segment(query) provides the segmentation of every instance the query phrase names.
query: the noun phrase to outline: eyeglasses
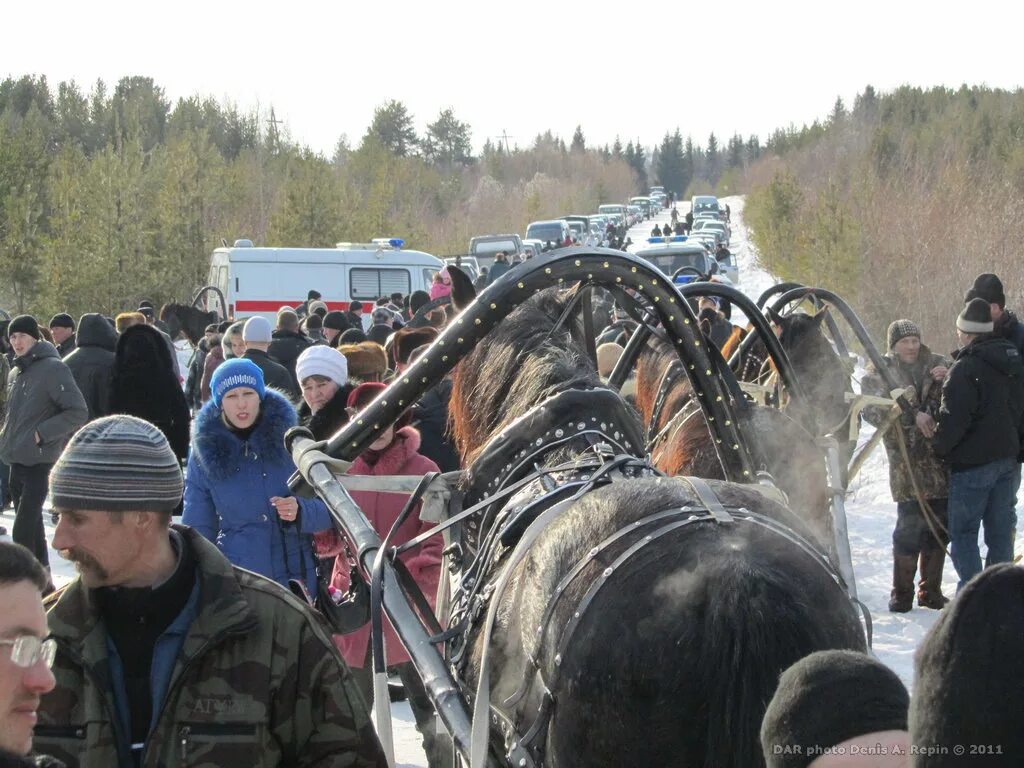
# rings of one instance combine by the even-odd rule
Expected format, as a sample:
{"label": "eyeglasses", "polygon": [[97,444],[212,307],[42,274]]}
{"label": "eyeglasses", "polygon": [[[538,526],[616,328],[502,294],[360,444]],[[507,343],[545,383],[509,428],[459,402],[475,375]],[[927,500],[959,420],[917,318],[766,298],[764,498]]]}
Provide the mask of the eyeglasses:
{"label": "eyeglasses", "polygon": [[52,638],[42,640],[33,635],[23,635],[11,640],[0,640],[0,645],[11,646],[10,659],[16,666],[27,669],[33,667],[41,658],[48,668],[52,668],[54,661],[57,647],[56,640]]}

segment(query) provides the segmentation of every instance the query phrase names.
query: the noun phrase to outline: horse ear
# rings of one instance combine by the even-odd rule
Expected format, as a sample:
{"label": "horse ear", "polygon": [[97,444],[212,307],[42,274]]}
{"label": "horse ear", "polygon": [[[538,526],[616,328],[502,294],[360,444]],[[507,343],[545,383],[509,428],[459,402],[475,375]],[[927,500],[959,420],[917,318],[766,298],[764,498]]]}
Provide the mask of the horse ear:
{"label": "horse ear", "polygon": [[784,323],[784,319],[776,310],[771,307],[767,307],[767,314],[770,321],[777,326],[782,327]]}
{"label": "horse ear", "polygon": [[816,325],[820,327],[823,321],[827,318],[829,311],[829,306],[825,305],[818,312],[814,314],[812,319]]}
{"label": "horse ear", "polygon": [[462,311],[476,299],[476,292],[472,282],[468,276],[460,269],[454,266],[449,266],[448,271],[452,284],[451,295],[452,303],[458,311]]}

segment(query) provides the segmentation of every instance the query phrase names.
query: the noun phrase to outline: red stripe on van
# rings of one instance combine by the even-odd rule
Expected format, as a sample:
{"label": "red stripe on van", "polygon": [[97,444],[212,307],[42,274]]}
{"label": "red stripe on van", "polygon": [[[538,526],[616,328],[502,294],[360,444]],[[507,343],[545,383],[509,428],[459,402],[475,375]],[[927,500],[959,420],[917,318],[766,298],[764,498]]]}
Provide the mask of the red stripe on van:
{"label": "red stripe on van", "polygon": [[[237,300],[235,304],[235,308],[238,313],[251,312],[264,312],[275,313],[283,306],[295,307],[302,303],[301,301],[277,300],[270,301],[264,300]],[[330,310],[348,311],[351,302],[325,302]]]}

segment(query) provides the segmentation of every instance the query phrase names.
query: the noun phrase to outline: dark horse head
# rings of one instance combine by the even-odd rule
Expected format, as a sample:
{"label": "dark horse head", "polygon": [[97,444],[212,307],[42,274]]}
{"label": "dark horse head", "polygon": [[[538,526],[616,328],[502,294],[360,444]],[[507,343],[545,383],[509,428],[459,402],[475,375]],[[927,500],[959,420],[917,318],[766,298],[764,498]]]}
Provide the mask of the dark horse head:
{"label": "dark horse head", "polygon": [[217,322],[218,316],[216,312],[209,312],[200,310],[194,307],[176,303],[167,303],[160,309],[160,318],[168,327],[168,333],[172,340],[177,340],[181,334],[185,335],[194,346],[204,337],[205,329],[208,325]]}
{"label": "dark horse head", "polygon": [[[536,725],[529,749],[548,766],[686,765],[734,768],[764,765],[758,737],[761,719],[782,671],[804,655],[824,648],[866,648],[859,620],[841,584],[819,554],[764,524],[739,519],[738,509],[785,527],[806,543],[814,536],[796,515],[750,486],[708,481],[716,496],[737,516],[719,522],[702,512],[706,507],[688,482],[643,469],[564,502],[534,537],[500,546],[478,582],[491,585],[508,564],[507,589],[484,595],[483,612],[495,611],[494,632],[486,638],[480,622],[469,621],[466,664],[458,670],[467,689],[478,685],[487,647],[491,705],[513,729],[491,728],[491,746],[497,751]],[[634,420],[626,431],[639,432],[641,424],[616,394],[604,390],[573,323],[559,323],[567,298],[551,288],[520,305],[460,362],[454,376],[451,416],[459,447],[476,482],[491,453],[557,393],[579,391],[579,424]],[[589,445],[569,441],[531,458],[535,466],[547,466],[591,452]],[[470,295],[454,276],[456,305]],[[603,402],[600,414],[587,407],[588,396]],[[506,507],[514,513],[520,504],[515,496]]]}
{"label": "dark horse head", "polygon": [[[766,312],[775,328],[781,345],[789,358],[796,376],[808,398],[807,408],[819,435],[828,434],[845,425],[848,409],[845,394],[852,392],[851,372],[821,329],[829,311],[825,308],[812,315],[799,312],[784,316],[769,307]],[[759,339],[754,341],[742,360],[737,375],[742,381],[763,383],[773,371],[764,343]]]}
{"label": "dark horse head", "polygon": [[[689,381],[679,368],[671,368],[678,358],[668,342],[653,338],[638,359],[636,385],[636,405],[652,439],[648,446],[654,466],[670,476],[693,475],[707,478],[724,479],[723,469],[715,450],[715,442],[700,409],[691,397],[692,391]],[[747,430],[755,437],[764,464],[757,469],[767,471],[787,497],[789,506],[802,517],[812,529],[823,547],[831,548],[833,532],[824,456],[811,435],[799,424],[778,409],[753,404],[745,417]],[[660,409],[656,404],[659,388],[665,388]],[[678,371],[671,380],[665,381],[666,371]]]}

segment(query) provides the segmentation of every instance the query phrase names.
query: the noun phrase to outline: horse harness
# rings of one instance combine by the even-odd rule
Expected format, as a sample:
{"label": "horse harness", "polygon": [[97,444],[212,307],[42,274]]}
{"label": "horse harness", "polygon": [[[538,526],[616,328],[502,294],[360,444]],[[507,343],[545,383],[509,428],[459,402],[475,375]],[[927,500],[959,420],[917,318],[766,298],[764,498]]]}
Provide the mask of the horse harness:
{"label": "horse harness", "polygon": [[[551,596],[535,632],[535,648],[524,648],[526,663],[518,689],[502,701],[491,702],[490,655],[500,599],[517,568],[545,528],[590,491],[606,484],[639,477],[665,477],[645,460],[633,455],[645,448],[634,419],[624,410],[621,399],[606,390],[570,390],[554,395],[517,420],[491,441],[478,462],[465,499],[478,518],[467,525],[462,537],[473,559],[463,571],[453,599],[446,640],[449,662],[465,681],[470,629],[482,625],[482,653],[476,691],[463,690],[474,708],[470,768],[485,767],[492,735],[501,736],[509,765],[542,768],[546,735],[557,700],[563,660],[587,611],[612,576],[654,541],[698,523],[721,525],[757,525],[785,538],[818,563],[845,593],[844,581],[827,556],[805,537],[772,518],[742,507],[724,506],[708,483],[698,478],[677,478],[689,484],[700,502],[660,511],[623,526],[592,548],[563,576]],[[559,446],[583,448],[578,458],[553,468],[538,467],[535,461]],[[556,610],[571,589],[579,595],[568,621],[561,627],[552,624]],[[578,417],[582,400],[602,417]],[[544,638],[552,633],[554,654],[544,654]],[[591,578],[584,589],[582,578]]]}

